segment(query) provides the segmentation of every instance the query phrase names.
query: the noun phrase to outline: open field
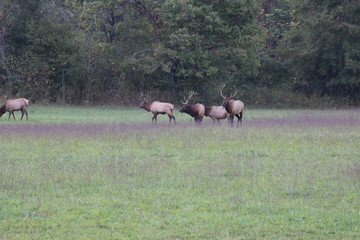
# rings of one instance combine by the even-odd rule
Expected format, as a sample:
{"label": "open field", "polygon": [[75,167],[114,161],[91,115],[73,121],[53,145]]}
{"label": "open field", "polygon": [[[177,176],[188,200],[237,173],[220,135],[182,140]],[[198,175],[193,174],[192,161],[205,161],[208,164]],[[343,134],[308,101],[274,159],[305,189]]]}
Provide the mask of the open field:
{"label": "open field", "polygon": [[28,107],[30,121],[7,121],[7,113],[0,120],[0,239],[191,239],[360,239],[360,110],[247,110],[244,115],[244,122],[242,128],[230,128],[223,122],[221,126],[213,126],[208,118],[200,128],[194,124],[189,116],[176,111],[177,125],[169,125],[167,116],[159,116],[160,124],[151,124],[151,114],[137,108],[53,106],[32,105]]}

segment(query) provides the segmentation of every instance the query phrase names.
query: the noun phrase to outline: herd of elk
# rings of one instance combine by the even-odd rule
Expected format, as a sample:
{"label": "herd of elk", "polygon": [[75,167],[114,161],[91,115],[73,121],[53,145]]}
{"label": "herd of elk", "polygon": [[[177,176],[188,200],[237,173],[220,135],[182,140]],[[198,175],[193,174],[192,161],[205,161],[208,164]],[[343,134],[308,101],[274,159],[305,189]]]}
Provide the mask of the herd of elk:
{"label": "herd of elk", "polygon": [[[237,93],[237,91],[235,88],[235,93],[231,94],[227,97],[223,96],[223,91],[225,84],[220,90],[220,94],[223,99],[223,102],[221,106],[206,106],[200,103],[197,103],[193,105],[189,103],[192,97],[197,93],[193,91],[190,91],[188,97],[184,97],[184,101],[181,101],[182,105],[181,109],[179,111],[182,113],[186,113],[193,117],[196,123],[201,123],[204,116],[206,116],[212,119],[214,123],[222,119],[228,119],[232,127],[235,115],[238,119],[237,126],[243,121],[242,120],[244,109],[244,103],[239,100],[233,100]],[[174,105],[170,103],[165,103],[156,101],[150,102],[148,94],[141,103],[139,107],[144,109],[154,114],[152,121],[156,120],[158,114],[168,114],[170,121],[170,123],[173,118],[175,123],[175,117],[173,114]],[[143,94],[140,95],[143,96]]]}
{"label": "herd of elk", "polygon": [[200,123],[201,123],[204,116],[211,118],[214,124],[217,119],[218,124],[221,119],[225,119],[228,118],[228,114],[226,110],[223,106],[206,106],[202,104],[198,103],[194,105],[189,104],[189,102],[193,95],[198,94],[193,91],[189,91],[189,95],[186,99],[184,96],[185,102],[181,101],[183,105],[181,109],[180,108],[180,112],[189,114],[190,116],[194,117],[195,122]]}
{"label": "herd of elk", "polygon": [[242,101],[238,100],[233,100],[237,93],[237,91],[235,88],[235,93],[231,95],[228,96],[230,97],[225,97],[222,92],[223,88],[224,90],[225,85],[223,85],[223,86],[220,90],[220,94],[223,99],[223,104],[222,104],[225,108],[227,112],[229,115],[229,120],[232,127],[233,125],[234,116],[236,116],[238,120],[237,125],[238,127],[242,120],[244,109],[244,104]]}
{"label": "herd of elk", "polygon": [[144,93],[143,95],[141,92],[141,96],[142,98],[143,96],[143,101],[140,103],[139,107],[144,109],[149,112],[151,112],[153,113],[152,122],[157,122],[157,115],[160,114],[167,114],[169,118],[169,124],[173,118],[175,124],[175,117],[173,114],[174,105],[170,103],[166,103],[157,101],[154,101],[150,102],[150,96],[146,94],[144,98]]}
{"label": "herd of elk", "polygon": [[0,118],[5,112],[9,112],[9,119],[8,117],[9,121],[12,114],[13,117],[15,121],[14,111],[21,111],[21,119],[19,120],[22,120],[25,112],[26,118],[27,121],[28,119],[28,113],[26,109],[26,108],[29,104],[30,101],[27,99],[23,98],[19,98],[19,99],[6,100],[0,109]]}
{"label": "herd of elk", "polygon": [[[242,120],[244,109],[244,103],[239,100],[233,100],[237,93],[236,88],[234,94],[230,94],[227,98],[223,94],[223,90],[225,86],[224,84],[220,90],[220,94],[223,99],[223,103],[222,106],[208,106],[198,103],[193,105],[189,104],[192,97],[197,93],[193,91],[190,91],[188,97],[184,97],[184,101],[182,101],[182,106],[180,110],[181,113],[186,113],[193,117],[196,123],[201,123],[204,116],[206,116],[212,119],[214,123],[219,120],[227,118],[232,126],[233,126],[234,115],[238,118],[237,127]],[[152,122],[157,122],[157,114],[168,114],[170,124],[172,120],[176,123],[174,113],[173,115],[174,105],[170,103],[155,101],[150,101],[150,96],[141,93],[142,101],[139,106],[149,112],[153,113]],[[15,121],[14,111],[21,111],[21,121],[25,113],[27,121],[28,119],[28,113],[26,108],[29,104],[29,100],[25,98],[17,98],[19,99],[6,100],[0,109],[0,118],[5,112],[9,112],[9,121],[12,114]]]}

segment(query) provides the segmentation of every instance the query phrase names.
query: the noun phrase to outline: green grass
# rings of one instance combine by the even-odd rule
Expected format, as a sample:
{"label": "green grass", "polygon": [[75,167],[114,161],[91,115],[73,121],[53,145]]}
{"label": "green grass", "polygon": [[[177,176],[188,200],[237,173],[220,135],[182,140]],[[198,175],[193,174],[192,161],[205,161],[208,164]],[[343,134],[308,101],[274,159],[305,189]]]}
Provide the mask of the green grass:
{"label": "green grass", "polygon": [[[144,120],[143,115],[148,115],[148,120],[149,118],[151,122],[151,114],[141,111],[137,108],[131,108],[108,106],[99,107],[83,106],[58,106],[52,105],[48,106],[38,105],[34,105],[28,107],[29,115],[29,119],[31,119],[31,123],[71,123],[96,122],[100,123],[123,122],[140,122]],[[137,113],[142,117],[136,117]],[[1,121],[5,121],[5,116],[4,119]],[[6,118],[7,121],[7,115]]]}
{"label": "green grass", "polygon": [[[0,239],[211,239],[360,239],[360,161],[360,129],[358,123],[352,124],[327,123],[317,125],[297,124],[246,125],[254,119],[265,118],[285,119],[289,117],[308,115],[331,118],[351,116],[354,121],[360,117],[358,113],[349,113],[345,111],[247,110],[242,128],[229,128],[224,123],[219,127],[206,124],[202,127],[195,127],[188,116],[175,112],[179,124],[175,126],[165,124],[155,127],[151,123],[151,114],[137,108],[53,106],[40,106],[34,105],[29,107],[29,122],[7,122],[7,116],[0,119],[0,128],[11,127],[15,132],[0,133]],[[67,124],[75,123],[80,125],[84,122],[102,124],[105,131],[74,134]],[[26,132],[34,123],[45,129],[61,127],[62,132],[55,134],[50,131]],[[134,125],[116,127],[116,123],[132,122]],[[167,116],[159,116],[161,122],[168,122]]]}
{"label": "green grass", "polygon": [[[101,106],[102,107],[82,106],[67,106],[45,105],[39,105],[35,104],[28,107],[29,117],[30,121],[26,122],[27,124],[48,123],[85,123],[83,122],[92,123],[117,123],[122,122],[126,123],[130,122],[135,123],[147,123],[151,122],[152,114],[142,109],[133,107]],[[251,111],[245,110],[246,118],[249,119],[256,117],[280,117],[289,116],[300,112],[300,110],[255,110]],[[194,120],[189,115],[179,112],[179,106],[174,111],[177,120],[190,122]],[[14,123],[12,117],[10,123],[8,120],[8,113],[5,113],[0,119],[0,124],[10,124]],[[158,122],[168,122],[169,120],[166,115],[158,115]],[[21,116],[20,112],[15,112],[15,116],[17,120],[16,124],[24,123],[25,115],[23,122],[19,121]]]}

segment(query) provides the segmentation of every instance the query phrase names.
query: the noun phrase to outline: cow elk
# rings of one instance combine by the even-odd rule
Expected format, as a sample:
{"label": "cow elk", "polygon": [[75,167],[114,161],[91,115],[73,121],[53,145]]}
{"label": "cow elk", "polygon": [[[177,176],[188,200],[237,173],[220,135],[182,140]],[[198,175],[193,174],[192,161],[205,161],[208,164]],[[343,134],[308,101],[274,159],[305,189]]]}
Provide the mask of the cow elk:
{"label": "cow elk", "polygon": [[222,91],[225,86],[225,83],[222,88],[220,90],[220,94],[223,99],[223,103],[222,106],[224,106],[226,110],[229,115],[229,120],[232,127],[233,125],[234,116],[236,116],[238,120],[237,125],[238,127],[240,122],[241,124],[244,110],[244,104],[242,101],[238,100],[233,100],[237,93],[237,91],[234,87],[235,91],[235,93],[231,95],[228,96],[230,97],[225,97],[222,92]]}
{"label": "cow elk", "polygon": [[150,102],[150,97],[149,95],[145,95],[141,93],[141,97],[143,97],[143,101],[140,103],[139,107],[144,109],[149,112],[151,112],[153,113],[152,122],[157,122],[157,115],[160,114],[167,114],[169,118],[169,122],[170,124],[172,119],[173,119],[175,124],[175,117],[173,114],[174,105],[170,103],[166,103],[157,101],[154,101]]}
{"label": "cow elk", "polygon": [[28,113],[26,109],[26,108],[29,104],[30,100],[29,100],[25,98],[20,98],[18,99],[6,100],[0,109],[0,118],[5,112],[9,112],[9,116],[8,120],[10,120],[11,115],[13,116],[14,120],[16,120],[15,118],[14,111],[21,111],[21,119],[19,120],[22,120],[25,112],[26,118],[27,121],[28,119]]}
{"label": "cow elk", "polygon": [[220,120],[223,119],[229,118],[229,115],[226,110],[223,106],[205,106],[205,115],[213,120],[213,122],[214,124],[216,120],[220,125]]}
{"label": "cow elk", "polygon": [[189,95],[186,99],[184,96],[184,101],[181,101],[183,106],[182,107],[179,111],[182,113],[186,113],[193,117],[196,123],[201,123],[203,119],[205,112],[205,106],[202,104],[198,103],[194,105],[189,104],[189,102],[193,95],[198,94],[195,92],[190,90]]}

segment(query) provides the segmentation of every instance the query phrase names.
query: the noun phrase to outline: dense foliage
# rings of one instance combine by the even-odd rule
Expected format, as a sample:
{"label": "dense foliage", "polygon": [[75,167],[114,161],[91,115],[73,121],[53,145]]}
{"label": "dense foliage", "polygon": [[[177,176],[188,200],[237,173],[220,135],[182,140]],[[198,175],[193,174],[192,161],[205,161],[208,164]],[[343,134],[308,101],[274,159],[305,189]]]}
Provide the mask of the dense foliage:
{"label": "dense foliage", "polygon": [[[95,0],[3,0],[0,4],[0,94],[10,96],[24,96],[40,101],[71,103],[107,103],[130,104],[138,102],[138,92],[151,91],[163,99],[176,99],[181,97],[190,89],[199,92],[199,100],[211,103],[218,101],[218,88],[226,82],[228,90],[234,86],[239,89],[239,95],[248,102],[262,101],[273,102],[280,98],[267,98],[269,94],[278,95],[287,92],[301,92],[311,96],[332,96],[346,98],[349,103],[354,103],[360,91],[360,45],[358,40],[360,36],[360,21],[358,17],[360,6],[358,1],[336,1],[332,0],[312,1],[266,0],[261,1],[247,0],[180,0],[105,0],[101,1]],[[287,95],[283,99],[291,99],[294,95]]]}
{"label": "dense foliage", "polygon": [[293,23],[293,27],[289,33],[286,44],[287,50],[285,54],[285,59],[289,60],[295,73],[296,86],[309,94],[313,94],[322,95],[327,94],[339,96],[355,96],[359,94],[360,86],[360,18],[358,17],[360,12],[360,1],[336,1],[332,0],[310,1],[306,1],[300,0],[296,5],[296,10],[294,15],[296,19]]}

